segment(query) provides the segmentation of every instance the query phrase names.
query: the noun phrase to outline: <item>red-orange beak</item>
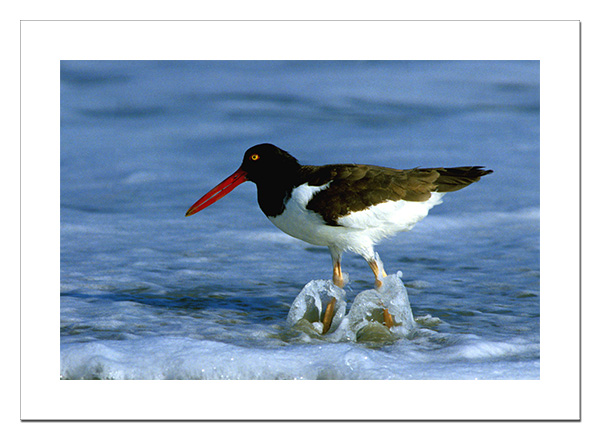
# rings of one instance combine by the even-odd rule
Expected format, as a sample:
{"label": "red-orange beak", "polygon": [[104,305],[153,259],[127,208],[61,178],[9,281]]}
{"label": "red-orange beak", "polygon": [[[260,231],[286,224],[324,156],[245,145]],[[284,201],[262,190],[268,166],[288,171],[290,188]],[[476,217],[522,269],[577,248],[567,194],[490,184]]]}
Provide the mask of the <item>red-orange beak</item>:
{"label": "red-orange beak", "polygon": [[232,191],[236,187],[247,180],[247,173],[240,168],[235,172],[211,190],[201,198],[193,205],[189,209],[186,213],[186,217],[196,213],[211,205]]}

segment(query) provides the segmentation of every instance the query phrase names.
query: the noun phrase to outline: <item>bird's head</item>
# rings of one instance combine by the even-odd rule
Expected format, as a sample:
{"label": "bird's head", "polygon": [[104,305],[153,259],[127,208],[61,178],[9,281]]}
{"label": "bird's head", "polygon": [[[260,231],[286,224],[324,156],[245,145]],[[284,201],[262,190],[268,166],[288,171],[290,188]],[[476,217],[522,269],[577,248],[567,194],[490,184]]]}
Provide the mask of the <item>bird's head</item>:
{"label": "bird's head", "polygon": [[187,211],[186,216],[192,215],[209,206],[233,190],[237,186],[246,181],[251,181],[257,184],[265,183],[270,181],[283,180],[290,178],[293,174],[300,166],[295,158],[285,151],[271,144],[264,143],[252,147],[246,151],[242,164],[239,169],[202,197]]}
{"label": "bird's head", "polygon": [[259,183],[275,179],[283,179],[298,169],[299,165],[297,160],[290,154],[274,145],[265,143],[253,146],[246,151],[240,170],[246,172],[246,180]]}

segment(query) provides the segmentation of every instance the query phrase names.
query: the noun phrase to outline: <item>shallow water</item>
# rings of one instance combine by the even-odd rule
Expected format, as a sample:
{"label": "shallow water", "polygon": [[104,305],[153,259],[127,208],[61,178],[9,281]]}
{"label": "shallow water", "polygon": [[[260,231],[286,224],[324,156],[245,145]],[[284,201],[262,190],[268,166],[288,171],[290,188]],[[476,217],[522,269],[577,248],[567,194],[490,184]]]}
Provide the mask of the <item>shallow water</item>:
{"label": "shallow water", "polygon": [[[61,62],[61,374],[62,378],[193,379],[539,379],[539,63],[531,62]],[[332,275],[329,252],[286,236],[270,223],[257,206],[254,184],[246,183],[208,209],[186,219],[184,213],[193,202],[237,168],[247,147],[267,141],[289,150],[303,163],[361,162],[401,168],[439,166],[483,165],[496,171],[467,189],[446,196],[415,229],[382,242],[377,248],[389,274],[401,270],[417,327],[409,336],[384,341],[320,338],[305,329],[291,328],[286,318],[294,300],[311,280],[326,280]],[[347,312],[360,292],[372,289],[372,273],[361,257],[345,254],[342,267],[351,279],[346,291]]]}

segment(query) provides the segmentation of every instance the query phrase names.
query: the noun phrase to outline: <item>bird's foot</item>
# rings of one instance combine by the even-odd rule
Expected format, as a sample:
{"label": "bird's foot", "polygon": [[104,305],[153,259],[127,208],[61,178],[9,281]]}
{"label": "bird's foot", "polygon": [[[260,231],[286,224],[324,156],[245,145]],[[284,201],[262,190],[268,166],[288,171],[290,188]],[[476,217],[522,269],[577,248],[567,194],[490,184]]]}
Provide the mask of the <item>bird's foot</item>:
{"label": "bird's foot", "polygon": [[392,315],[390,313],[387,308],[384,308],[383,311],[384,322],[387,328],[390,329],[395,325]]}

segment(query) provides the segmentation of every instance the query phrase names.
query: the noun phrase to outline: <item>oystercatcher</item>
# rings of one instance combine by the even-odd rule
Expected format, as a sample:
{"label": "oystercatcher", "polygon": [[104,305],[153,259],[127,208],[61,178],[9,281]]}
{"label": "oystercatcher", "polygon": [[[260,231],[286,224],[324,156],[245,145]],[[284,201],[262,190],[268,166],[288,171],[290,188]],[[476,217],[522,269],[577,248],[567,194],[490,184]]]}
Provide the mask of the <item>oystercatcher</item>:
{"label": "oystercatcher", "polygon": [[[450,168],[418,168],[403,170],[361,164],[341,164],[318,166],[300,165],[296,158],[274,145],[265,143],[254,146],[246,151],[240,168],[201,198],[187,211],[186,216],[192,215],[214,203],[245,181],[254,182],[257,186],[259,206],[270,221],[285,233],[311,244],[329,247],[333,263],[333,281],[336,286],[343,287],[344,283],[341,266],[342,253],[346,251],[357,253],[365,259],[375,276],[375,286],[380,287],[386,274],[373,246],[382,239],[402,231],[408,231],[428,214],[429,209],[440,203],[443,194],[464,188],[492,171],[479,166],[469,166]],[[333,311],[333,306],[330,302],[325,313],[323,334],[327,331],[328,325],[325,321]],[[386,324],[390,326],[390,317],[386,315]]]}

